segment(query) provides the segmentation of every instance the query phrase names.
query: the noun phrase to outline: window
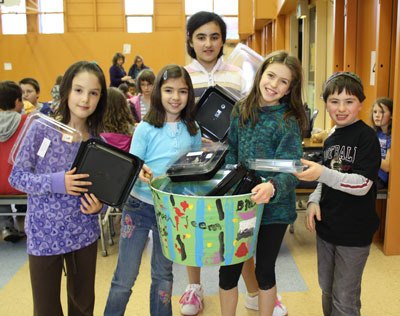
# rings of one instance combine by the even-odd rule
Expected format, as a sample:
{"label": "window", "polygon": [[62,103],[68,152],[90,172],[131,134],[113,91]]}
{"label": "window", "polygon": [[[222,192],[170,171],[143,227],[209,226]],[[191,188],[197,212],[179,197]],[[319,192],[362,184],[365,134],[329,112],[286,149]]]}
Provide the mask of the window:
{"label": "window", "polygon": [[[39,32],[48,34],[55,33],[64,33],[64,23],[63,0],[38,0],[37,4],[32,1],[18,0],[20,1],[9,0],[6,2],[10,5],[1,5],[1,17],[3,34],[27,34],[27,8],[31,14],[37,14],[38,18]],[[26,5],[27,2],[28,8]]]}
{"label": "window", "polygon": [[149,33],[153,31],[153,24],[154,4],[154,0],[125,0],[125,12],[127,24],[127,33]]}
{"label": "window", "polygon": [[4,34],[27,34],[27,27],[26,8],[25,1],[20,1],[19,4],[13,5],[11,6],[1,5],[1,10],[2,32]]}
{"label": "window", "polygon": [[228,0],[230,1],[222,0],[204,0],[200,1],[196,0],[185,0],[185,13],[187,18],[195,13],[199,11],[209,11],[214,12],[222,17],[225,22],[227,26],[227,39],[239,39],[238,30],[238,0]]}
{"label": "window", "polygon": [[60,33],[64,33],[64,23],[63,4],[63,0],[39,0],[38,4],[39,14],[39,32],[42,33],[49,34]]}

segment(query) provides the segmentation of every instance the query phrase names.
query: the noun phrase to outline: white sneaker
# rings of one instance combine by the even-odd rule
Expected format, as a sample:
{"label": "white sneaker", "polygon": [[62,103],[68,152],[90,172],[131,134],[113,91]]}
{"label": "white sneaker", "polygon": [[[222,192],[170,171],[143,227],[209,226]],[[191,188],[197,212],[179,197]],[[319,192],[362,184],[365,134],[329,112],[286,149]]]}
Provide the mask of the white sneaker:
{"label": "white sneaker", "polygon": [[[277,298],[275,304],[274,310],[272,316],[286,316],[287,314],[287,308],[281,302],[281,296],[277,293]],[[246,308],[258,311],[259,310],[258,301],[258,295],[253,297],[249,296],[247,292],[245,298],[245,306]]]}
{"label": "white sneaker", "polygon": [[258,303],[258,295],[251,297],[246,291],[245,302],[245,307],[249,309],[258,311],[259,310]]}
{"label": "white sneaker", "polygon": [[201,285],[199,284],[189,284],[186,289],[179,302],[180,304],[180,311],[182,315],[188,316],[197,315],[203,308],[203,289]]}
{"label": "white sneaker", "polygon": [[287,314],[287,310],[286,306],[281,303],[281,297],[278,293],[277,295],[277,298],[275,302],[275,306],[274,308],[273,315],[271,316],[286,316]]}

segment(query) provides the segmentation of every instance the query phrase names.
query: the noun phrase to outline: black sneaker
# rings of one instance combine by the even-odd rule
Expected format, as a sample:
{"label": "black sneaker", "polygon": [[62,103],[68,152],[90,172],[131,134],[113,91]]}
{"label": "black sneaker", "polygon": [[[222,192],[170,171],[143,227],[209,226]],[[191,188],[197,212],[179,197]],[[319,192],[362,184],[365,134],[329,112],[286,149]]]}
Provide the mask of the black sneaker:
{"label": "black sneaker", "polygon": [[25,233],[20,232],[14,228],[9,228],[7,227],[2,230],[3,241],[15,243],[17,242],[26,236]]}

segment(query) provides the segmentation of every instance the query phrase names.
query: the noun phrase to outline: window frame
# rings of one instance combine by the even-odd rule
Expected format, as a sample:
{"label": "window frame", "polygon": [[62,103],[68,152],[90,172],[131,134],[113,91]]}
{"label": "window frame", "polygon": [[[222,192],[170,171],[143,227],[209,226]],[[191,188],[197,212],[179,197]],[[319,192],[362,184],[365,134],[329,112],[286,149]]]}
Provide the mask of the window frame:
{"label": "window frame", "polygon": [[[130,13],[131,12],[127,13],[127,1],[129,1],[130,0],[125,0],[124,3],[124,9],[126,28],[126,32],[130,34],[141,33],[150,33],[154,32],[154,0],[146,0],[150,2],[152,2],[151,7],[151,11],[153,12],[149,13],[148,11],[144,10],[144,12],[140,13],[135,12],[134,14]],[[151,30],[146,32],[142,31],[136,32],[130,32],[129,30],[131,23],[129,23],[129,18],[151,18],[151,23],[147,26],[151,26]],[[143,1],[146,1],[144,0],[136,0],[138,3],[143,4]]]}

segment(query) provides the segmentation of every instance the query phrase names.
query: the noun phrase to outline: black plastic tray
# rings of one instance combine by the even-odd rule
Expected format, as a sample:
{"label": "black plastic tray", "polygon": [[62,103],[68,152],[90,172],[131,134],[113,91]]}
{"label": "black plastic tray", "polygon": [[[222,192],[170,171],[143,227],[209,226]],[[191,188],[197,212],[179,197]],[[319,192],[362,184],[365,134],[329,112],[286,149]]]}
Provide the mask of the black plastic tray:
{"label": "black plastic tray", "polygon": [[97,139],[91,139],[86,142],[83,142],[72,166],[77,167],[76,174],[85,173],[90,174],[88,181],[94,183],[88,187],[90,193],[94,193],[99,200],[108,205],[117,207],[123,204],[126,200],[134,184],[143,165],[143,161],[139,158]]}
{"label": "black plastic tray", "polygon": [[240,163],[226,175],[211,191],[207,193],[207,196],[221,196],[225,194],[233,189],[232,195],[237,195],[250,193],[254,187],[262,182],[260,177],[256,176],[255,171],[253,170],[249,170]]}
{"label": "black plastic tray", "polygon": [[217,85],[217,86],[207,88],[197,103],[197,112],[195,118],[199,125],[204,136],[215,141],[224,141],[226,140],[230,125],[230,117],[233,107],[237,100],[225,89]]}
{"label": "black plastic tray", "polygon": [[[180,157],[175,164],[168,168],[167,174],[173,182],[194,181],[199,181],[208,180],[212,178],[222,166],[224,162],[227,152],[226,148],[222,148],[215,151],[209,152],[203,152],[200,157],[200,162],[204,160],[206,167],[200,164],[192,163],[193,164],[187,163],[187,153]],[[209,155],[214,162],[211,164],[207,164],[207,158],[204,158]],[[182,165],[178,164],[182,161]]]}

